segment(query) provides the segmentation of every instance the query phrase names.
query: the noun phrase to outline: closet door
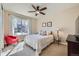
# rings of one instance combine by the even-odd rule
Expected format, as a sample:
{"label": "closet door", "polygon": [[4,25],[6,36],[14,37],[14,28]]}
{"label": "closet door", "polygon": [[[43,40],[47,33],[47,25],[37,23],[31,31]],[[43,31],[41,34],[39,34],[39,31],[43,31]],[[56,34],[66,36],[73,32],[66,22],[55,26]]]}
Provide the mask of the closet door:
{"label": "closet door", "polygon": [[[3,14],[0,6],[0,51],[3,47],[4,49],[4,45],[3,41],[4,43],[4,39],[3,28],[3,15],[2,17]],[[1,7],[1,3],[0,5]]]}

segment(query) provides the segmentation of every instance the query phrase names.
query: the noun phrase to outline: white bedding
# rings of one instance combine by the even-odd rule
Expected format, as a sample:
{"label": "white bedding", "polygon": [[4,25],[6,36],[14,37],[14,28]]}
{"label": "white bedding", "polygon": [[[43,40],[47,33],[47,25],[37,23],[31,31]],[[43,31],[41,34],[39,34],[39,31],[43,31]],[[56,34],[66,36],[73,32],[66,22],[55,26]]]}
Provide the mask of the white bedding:
{"label": "white bedding", "polygon": [[34,49],[39,50],[39,54],[43,48],[44,48],[52,42],[55,41],[53,39],[53,35],[50,35],[44,36],[37,34],[39,35],[30,35],[26,37],[26,44],[27,44],[33,48]]}

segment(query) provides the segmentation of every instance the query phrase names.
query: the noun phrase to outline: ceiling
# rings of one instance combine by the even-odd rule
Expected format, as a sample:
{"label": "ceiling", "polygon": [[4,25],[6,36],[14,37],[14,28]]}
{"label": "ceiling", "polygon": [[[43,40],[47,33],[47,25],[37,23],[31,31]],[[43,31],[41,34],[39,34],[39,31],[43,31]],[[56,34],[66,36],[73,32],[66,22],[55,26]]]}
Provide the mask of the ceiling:
{"label": "ceiling", "polygon": [[[28,11],[35,10],[31,7],[32,3],[4,3],[3,5],[5,10],[13,11],[14,12],[28,16],[34,17],[38,18],[37,17],[43,16],[41,15],[35,16],[35,14],[33,13],[28,13]],[[43,7],[47,7],[47,10],[43,11],[48,14],[45,15],[48,15],[55,14],[68,8],[74,7],[75,6],[79,6],[79,4],[75,3],[33,3],[33,5],[37,6],[38,4],[41,8]]]}

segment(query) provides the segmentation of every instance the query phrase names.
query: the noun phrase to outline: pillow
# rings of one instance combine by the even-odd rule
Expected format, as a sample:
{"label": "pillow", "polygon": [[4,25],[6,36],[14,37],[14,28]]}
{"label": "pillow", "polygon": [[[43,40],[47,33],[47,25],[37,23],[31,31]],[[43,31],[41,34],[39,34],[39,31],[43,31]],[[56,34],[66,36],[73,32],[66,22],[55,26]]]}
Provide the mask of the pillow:
{"label": "pillow", "polygon": [[54,33],[51,31],[47,31],[47,35],[52,35]]}
{"label": "pillow", "polygon": [[40,31],[40,35],[47,35],[47,32],[45,31]]}
{"label": "pillow", "polygon": [[45,31],[43,31],[43,35],[47,35],[47,32]]}

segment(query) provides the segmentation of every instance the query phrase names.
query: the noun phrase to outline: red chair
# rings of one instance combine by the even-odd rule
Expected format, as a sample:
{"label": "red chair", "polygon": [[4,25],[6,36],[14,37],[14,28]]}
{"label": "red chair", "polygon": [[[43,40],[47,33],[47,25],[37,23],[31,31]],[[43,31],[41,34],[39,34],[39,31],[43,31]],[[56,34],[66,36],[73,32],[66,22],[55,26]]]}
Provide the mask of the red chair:
{"label": "red chair", "polygon": [[18,37],[9,35],[7,35],[6,37],[5,35],[5,40],[6,44],[17,44],[18,42]]}

